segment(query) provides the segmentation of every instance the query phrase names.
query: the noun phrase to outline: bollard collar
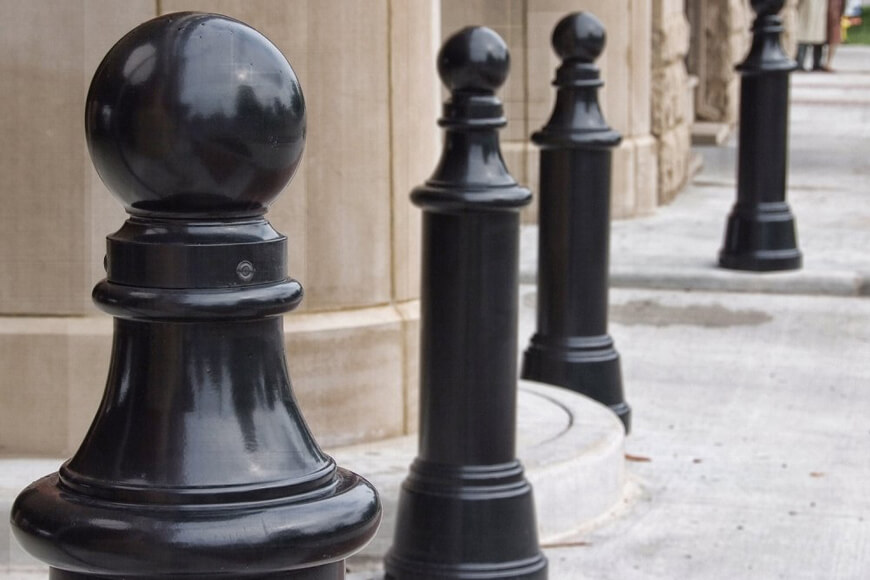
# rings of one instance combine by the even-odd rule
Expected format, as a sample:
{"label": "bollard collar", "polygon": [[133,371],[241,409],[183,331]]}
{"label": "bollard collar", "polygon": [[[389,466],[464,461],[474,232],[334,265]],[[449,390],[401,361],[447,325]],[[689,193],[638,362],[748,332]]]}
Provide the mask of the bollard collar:
{"label": "bollard collar", "polygon": [[598,90],[604,84],[600,77],[600,71],[594,61],[600,57],[606,43],[606,32],[600,21],[589,12],[577,12],[564,17],[555,27],[552,37],[552,47],[563,62],[557,70],[553,85],[557,87],[556,103],[548,123],[532,135],[532,141],[543,148],[557,147],[564,148],[613,148],[621,142],[621,136],[608,125],[604,118],[598,99]]}
{"label": "bollard collar", "polygon": [[781,35],[784,30],[782,20],[778,15],[761,13],[756,19],[752,27],[753,37],[750,50],[745,60],[735,68],[743,75],[756,75],[770,73],[790,73],[798,68],[798,64],[786,54],[781,43]]}
{"label": "bollard collar", "polygon": [[438,212],[517,210],[531,202],[531,192],[517,183],[506,167],[500,148],[498,129],[506,125],[502,102],[495,94],[506,80],[510,61],[505,42],[493,31],[484,27],[469,27],[459,31],[446,41],[438,56],[438,69],[442,82],[451,91],[451,96],[444,104],[442,117],[438,122],[445,130],[445,140],[441,159],[433,174],[425,184],[412,190],[411,199],[416,205]]}

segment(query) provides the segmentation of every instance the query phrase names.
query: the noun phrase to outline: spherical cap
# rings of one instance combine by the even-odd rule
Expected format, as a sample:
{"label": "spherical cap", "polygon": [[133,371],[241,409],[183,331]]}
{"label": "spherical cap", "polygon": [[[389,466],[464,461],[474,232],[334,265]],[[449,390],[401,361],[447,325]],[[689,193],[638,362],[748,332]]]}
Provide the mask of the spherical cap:
{"label": "spherical cap", "polygon": [[752,0],[751,2],[753,10],[760,16],[774,15],[779,13],[785,5],[785,0]]}
{"label": "spherical cap", "polygon": [[451,91],[463,91],[485,93],[494,93],[505,81],[509,72],[510,60],[506,43],[498,34],[489,28],[479,26],[464,28],[451,36],[443,45],[437,59],[438,71],[444,85]]}
{"label": "spherical cap", "polygon": [[299,83],[288,61],[268,39],[242,22],[216,14],[176,13],[153,19],[132,30],[109,51],[94,75],[86,102],[86,136],[93,163],[106,185],[131,214],[167,217],[206,218],[231,218],[262,214],[293,176],[301,160],[305,137],[305,106]]}
{"label": "spherical cap", "polygon": [[588,12],[578,12],[570,14],[562,19],[555,28],[552,35],[552,45],[557,55],[563,60],[578,60],[585,63],[592,63],[600,56],[604,49],[606,41],[606,32],[602,23],[592,14]]}

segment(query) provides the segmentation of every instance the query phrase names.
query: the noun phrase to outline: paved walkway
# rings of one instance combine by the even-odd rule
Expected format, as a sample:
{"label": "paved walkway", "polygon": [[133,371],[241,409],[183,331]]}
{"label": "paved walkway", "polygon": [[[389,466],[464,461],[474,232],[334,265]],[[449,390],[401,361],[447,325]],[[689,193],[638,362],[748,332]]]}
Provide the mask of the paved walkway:
{"label": "paved walkway", "polygon": [[[582,530],[547,544],[552,580],[717,579],[862,580],[870,578],[870,304],[868,281],[870,261],[870,50],[846,47],[837,54],[837,75],[794,75],[789,199],[795,214],[806,267],[797,273],[755,274],[721,271],[714,267],[728,211],[734,199],[734,146],[704,150],[706,167],[686,191],[652,217],[614,223],[611,332],[622,355],[627,396],[634,409],[633,434],[627,439],[629,482],[622,505]],[[522,287],[520,338],[524,345],[534,328],[534,286]],[[532,277],[534,247],[525,246],[525,277]],[[0,573],[1,578],[45,578],[43,574]],[[376,572],[351,576],[374,579]]]}
{"label": "paved walkway", "polygon": [[626,441],[627,452],[639,460],[628,462],[630,486],[623,509],[549,550],[554,580],[715,579],[863,580],[870,576],[870,422],[870,301],[866,298],[618,289],[612,293],[612,334],[622,355],[627,395],[634,409],[634,432]]}
{"label": "paved walkway", "polygon": [[[628,462],[631,483],[624,505],[614,513],[549,550],[553,579],[752,579],[861,580],[870,576],[870,297],[870,238],[870,49],[845,47],[837,55],[837,74],[798,74],[793,77],[789,200],[795,213],[806,267],[798,273],[748,274],[718,270],[713,266],[724,232],[725,217],[734,197],[734,146],[704,150],[705,168],[675,201],[649,218],[614,223],[612,256],[615,286],[612,292],[611,332],[622,355],[627,395],[634,408],[634,431],[625,446],[639,460]],[[534,322],[525,320],[525,333]]]}

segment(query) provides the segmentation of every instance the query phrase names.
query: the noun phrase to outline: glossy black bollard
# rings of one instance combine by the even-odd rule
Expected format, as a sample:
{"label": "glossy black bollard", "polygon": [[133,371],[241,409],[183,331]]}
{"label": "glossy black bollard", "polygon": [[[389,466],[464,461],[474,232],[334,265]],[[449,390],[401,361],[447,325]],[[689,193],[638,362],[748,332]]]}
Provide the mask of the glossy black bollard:
{"label": "glossy black bollard", "polygon": [[531,138],[540,148],[539,236],[537,292],[537,329],[524,355],[522,371],[523,378],[562,386],[590,397],[610,407],[630,430],[631,409],[624,399],[619,356],[608,333],[608,281],[610,222],[611,149],[619,144],[621,137],[604,120],[598,101],[598,90],[603,84],[595,62],[605,46],[605,29],[591,13],[581,12],[566,16],[555,27],[552,37],[553,47],[563,62],[556,74],[557,99],[550,121]]}
{"label": "glossy black bollard", "polygon": [[789,74],[797,68],[797,63],[787,56],[781,46],[782,22],[777,14],[783,8],[784,0],[753,0],[752,5],[757,15],[753,28],[753,40],[749,55],[738,67],[741,77],[741,92],[737,180],[737,200],[728,218],[724,243],[719,256],[719,265],[723,268],[754,271],[770,271],[800,269],[802,258],[797,242],[794,218],[786,201],[788,142]]}
{"label": "glossy black bollard", "polygon": [[97,172],[132,217],[107,241],[107,276],[93,291],[96,304],[115,318],[113,351],[105,395],[92,425],[78,452],[55,473],[35,482],[20,494],[11,510],[15,535],[27,551],[50,565],[52,580],[134,578],[339,580],[345,577],[345,559],[370,541],[381,519],[377,492],[362,478],[340,468],[320,450],[304,422],[292,394],[285,362],[282,315],[302,301],[303,288],[286,274],[286,239],[263,218],[268,206],[291,179],[301,160],[305,137],[305,106],[299,84],[287,60],[265,37],[239,21],[213,14],[181,13],[156,18],[134,29],[114,46],[97,69],[86,102],[86,135]]}
{"label": "glossy black bollard", "polygon": [[546,579],[547,562],[539,548],[532,490],[515,455],[517,378],[516,374],[519,225],[519,209],[530,202],[531,193],[518,185],[505,168],[496,131],[506,124],[500,100],[494,94],[507,78],[510,58],[503,40],[489,28],[469,27],[451,36],[438,55],[438,71],[451,93],[439,122],[446,132],[443,156],[431,179],[411,193],[413,202],[423,208],[423,264],[421,298],[420,411],[419,451],[400,493],[394,543],[385,560],[386,577],[397,580],[494,579]]}

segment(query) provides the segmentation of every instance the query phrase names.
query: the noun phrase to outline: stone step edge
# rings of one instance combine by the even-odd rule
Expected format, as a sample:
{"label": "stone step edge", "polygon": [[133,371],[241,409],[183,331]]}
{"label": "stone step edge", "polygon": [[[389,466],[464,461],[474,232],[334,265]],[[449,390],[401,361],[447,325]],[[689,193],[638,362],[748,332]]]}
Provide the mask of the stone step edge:
{"label": "stone step edge", "polygon": [[[846,296],[870,296],[870,275],[856,271],[838,270],[800,270],[789,272],[772,272],[762,273],[729,271],[720,269],[711,263],[710,268],[705,268],[691,265],[681,266],[662,266],[616,265],[611,268],[609,278],[610,287],[661,290],[736,292],[772,294]],[[536,284],[536,272],[525,268],[521,273],[521,284]]]}

